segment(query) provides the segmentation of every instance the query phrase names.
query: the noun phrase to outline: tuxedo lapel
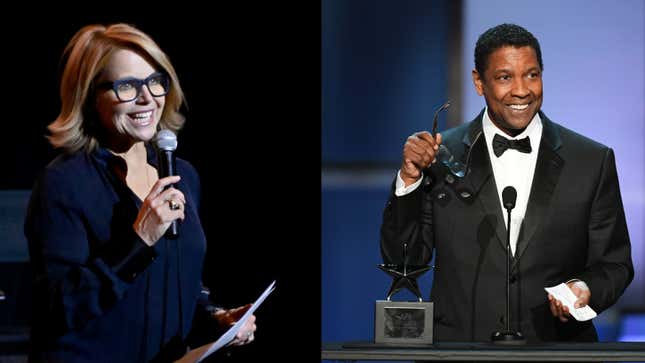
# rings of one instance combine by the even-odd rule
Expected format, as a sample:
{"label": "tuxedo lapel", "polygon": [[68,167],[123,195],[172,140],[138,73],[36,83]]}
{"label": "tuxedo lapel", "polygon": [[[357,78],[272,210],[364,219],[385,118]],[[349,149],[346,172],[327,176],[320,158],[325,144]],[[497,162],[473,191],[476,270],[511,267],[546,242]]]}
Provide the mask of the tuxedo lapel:
{"label": "tuxedo lapel", "polygon": [[540,115],[543,125],[543,133],[541,142],[539,148],[533,180],[527,208],[518,239],[517,249],[514,260],[514,264],[519,260],[526,249],[533,241],[534,235],[544,218],[560,176],[564,162],[557,152],[561,145],[561,140],[559,134],[550,120],[540,111]]}
{"label": "tuxedo lapel", "polygon": [[468,172],[465,181],[473,192],[481,207],[486,220],[495,231],[498,241],[503,248],[506,248],[506,230],[496,185],[494,178],[484,135],[483,136],[482,121],[483,112],[473,121],[468,133],[464,137],[462,141],[466,145],[466,150],[470,150],[470,160],[467,160],[468,168]]}

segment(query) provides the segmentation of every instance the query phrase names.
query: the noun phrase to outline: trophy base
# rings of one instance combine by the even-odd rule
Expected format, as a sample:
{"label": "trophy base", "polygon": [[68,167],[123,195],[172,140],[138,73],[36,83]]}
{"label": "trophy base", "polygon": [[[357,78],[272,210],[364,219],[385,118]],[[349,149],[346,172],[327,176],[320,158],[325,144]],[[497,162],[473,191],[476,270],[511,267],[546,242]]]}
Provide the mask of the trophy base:
{"label": "trophy base", "polygon": [[375,306],[375,343],[391,343],[403,345],[433,344],[433,302],[413,302],[395,301],[377,300]]}

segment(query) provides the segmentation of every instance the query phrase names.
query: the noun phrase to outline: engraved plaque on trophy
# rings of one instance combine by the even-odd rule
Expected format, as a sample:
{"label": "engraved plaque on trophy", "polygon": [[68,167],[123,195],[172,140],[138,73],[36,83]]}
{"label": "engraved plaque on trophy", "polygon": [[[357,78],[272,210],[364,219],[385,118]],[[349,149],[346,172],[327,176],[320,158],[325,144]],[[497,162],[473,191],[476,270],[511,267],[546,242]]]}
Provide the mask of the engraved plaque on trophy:
{"label": "engraved plaque on trophy", "polygon": [[[381,264],[377,266],[393,278],[392,284],[388,292],[386,300],[377,300],[375,307],[375,343],[385,343],[397,345],[422,345],[433,344],[433,303],[423,301],[416,279],[433,267],[427,266],[407,265],[407,245],[404,243],[404,261],[403,265],[387,264]],[[417,301],[392,301],[391,297],[403,288],[408,289],[417,297]]]}

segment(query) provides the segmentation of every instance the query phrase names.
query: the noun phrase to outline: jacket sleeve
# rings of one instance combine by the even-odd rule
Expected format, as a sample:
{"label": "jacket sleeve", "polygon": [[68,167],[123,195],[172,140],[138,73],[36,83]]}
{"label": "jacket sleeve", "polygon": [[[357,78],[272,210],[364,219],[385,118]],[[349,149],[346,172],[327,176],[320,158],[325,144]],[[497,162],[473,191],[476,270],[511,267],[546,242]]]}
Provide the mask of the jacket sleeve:
{"label": "jacket sleeve", "polygon": [[191,329],[186,340],[188,345],[193,348],[206,344],[215,340],[224,333],[227,327],[221,326],[218,321],[214,318],[213,313],[224,309],[212,301],[210,297],[210,290],[202,284],[202,285],[195,312]]}
{"label": "jacket sleeve", "polygon": [[[74,193],[76,192],[67,177],[51,171],[43,174],[36,183],[31,196],[25,221],[25,233],[28,243],[34,282],[34,303],[38,308],[37,318],[47,319],[53,334],[63,334],[68,331],[81,329],[93,319],[102,315],[122,298],[135,278],[152,262],[157,254],[154,249],[146,245],[131,228],[112,235],[112,240],[105,245],[120,247],[107,249],[90,251],[91,233],[88,227],[88,218]],[[101,206],[89,206],[97,209]]]}
{"label": "jacket sleeve", "polygon": [[394,194],[395,182],[393,182],[391,192],[383,213],[380,235],[380,245],[382,260],[387,264],[403,264],[404,244],[407,244],[408,265],[424,265],[429,263],[432,257],[433,242],[432,217],[432,205],[424,188],[425,182],[415,190],[403,196],[399,197]]}
{"label": "jacket sleeve", "polygon": [[631,249],[623,206],[621,198],[613,150],[608,148],[604,156],[599,180],[589,215],[587,260],[585,270],[575,277],[585,282],[589,286],[591,293],[590,305],[599,313],[606,309],[617,301],[633,278],[634,272],[631,257]]}

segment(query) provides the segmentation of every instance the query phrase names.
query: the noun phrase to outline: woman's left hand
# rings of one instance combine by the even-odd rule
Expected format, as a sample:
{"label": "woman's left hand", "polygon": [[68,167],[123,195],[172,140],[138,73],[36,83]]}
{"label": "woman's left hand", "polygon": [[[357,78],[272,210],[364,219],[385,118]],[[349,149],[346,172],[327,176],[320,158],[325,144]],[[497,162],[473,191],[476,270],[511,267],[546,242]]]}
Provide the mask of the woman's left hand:
{"label": "woman's left hand", "polygon": [[[256,318],[255,315],[251,315],[240,328],[235,337],[228,345],[237,346],[248,344],[252,342],[255,339],[254,334],[257,328],[255,322]],[[237,308],[225,310],[220,310],[214,313],[214,317],[224,326],[235,324],[253,304],[248,304]]]}

